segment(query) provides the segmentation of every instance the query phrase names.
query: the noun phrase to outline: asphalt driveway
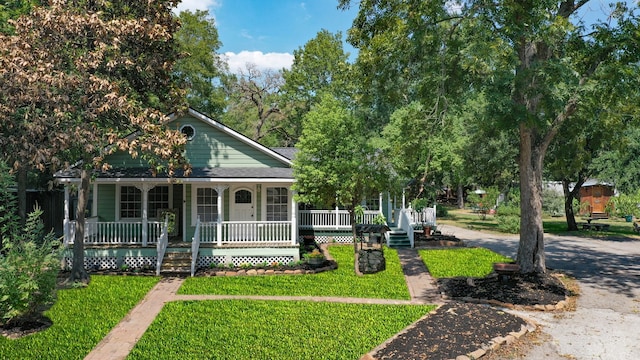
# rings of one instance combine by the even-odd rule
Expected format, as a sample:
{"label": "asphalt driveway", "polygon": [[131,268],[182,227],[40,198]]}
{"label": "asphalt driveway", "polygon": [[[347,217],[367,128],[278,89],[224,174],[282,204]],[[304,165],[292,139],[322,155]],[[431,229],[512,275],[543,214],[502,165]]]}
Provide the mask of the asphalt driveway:
{"label": "asphalt driveway", "polygon": [[[558,314],[541,312],[519,312],[519,314],[533,319],[543,325],[543,331],[550,335],[554,341],[534,347],[526,357],[530,359],[630,359],[640,357],[640,240],[620,239],[604,240],[571,236],[560,236],[545,234],[546,263],[548,268],[561,270],[575,277],[579,282],[581,289],[577,311]],[[484,233],[446,225],[438,227],[446,234],[452,234],[463,240],[470,246],[482,246],[515,259],[519,240],[518,236]]]}

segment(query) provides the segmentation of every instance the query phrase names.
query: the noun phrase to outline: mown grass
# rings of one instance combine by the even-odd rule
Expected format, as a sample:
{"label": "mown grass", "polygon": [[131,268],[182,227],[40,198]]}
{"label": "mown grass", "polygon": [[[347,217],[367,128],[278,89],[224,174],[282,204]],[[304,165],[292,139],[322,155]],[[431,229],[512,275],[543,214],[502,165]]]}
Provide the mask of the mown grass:
{"label": "mown grass", "polygon": [[411,299],[408,291],[396,250],[385,248],[386,270],[375,274],[369,274],[359,277],[354,273],[354,258],[353,247],[349,245],[343,246],[330,246],[329,251],[338,264],[338,269],[317,274],[299,275],[252,276],[234,277],[195,277],[186,279],[179,290],[179,294],[253,295],[327,296],[398,299]]}
{"label": "mown grass", "polygon": [[83,359],[97,344],[145,295],[159,280],[155,277],[96,276],[92,276],[88,288],[59,290],[57,294],[57,302],[44,314],[54,322],[51,327],[44,331],[15,340],[11,340],[0,336],[0,359]]}
{"label": "mown grass", "polygon": [[128,359],[236,359],[357,359],[431,310],[434,306],[363,305],[353,304],[301,302],[283,302],[226,300],[222,301],[189,301],[168,303],[129,355]]}
{"label": "mown grass", "polygon": [[432,276],[436,278],[456,277],[460,276],[465,277],[485,277],[493,271],[492,264],[495,262],[507,262],[512,260],[485,248],[456,248],[454,249],[445,249],[419,250],[420,255]]}
{"label": "mown grass", "polygon": [[[608,231],[594,231],[582,230],[580,224],[587,222],[586,217],[576,216],[576,221],[580,230],[576,231],[567,231],[566,217],[559,217],[543,216],[543,228],[546,233],[560,235],[571,235],[575,236],[603,238],[608,237],[637,237],[633,230],[633,224],[626,221],[622,218],[599,219],[595,222],[611,225]],[[479,215],[467,209],[449,209],[447,217],[438,218],[438,225],[451,225],[476,230],[490,232],[499,233],[498,225],[494,215],[486,215],[485,220]]]}

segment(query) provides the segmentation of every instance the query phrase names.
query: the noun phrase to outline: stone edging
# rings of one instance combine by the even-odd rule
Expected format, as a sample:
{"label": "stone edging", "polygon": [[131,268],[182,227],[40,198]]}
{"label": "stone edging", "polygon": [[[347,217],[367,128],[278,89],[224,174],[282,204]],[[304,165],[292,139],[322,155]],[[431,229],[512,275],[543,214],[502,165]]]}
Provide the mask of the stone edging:
{"label": "stone edging", "polygon": [[256,269],[222,270],[213,272],[210,274],[203,274],[199,276],[250,276],[273,275],[297,275],[314,274],[337,269],[338,265],[327,250],[327,244],[321,244],[320,248],[329,264],[325,266],[314,269],[289,269],[285,270],[263,269]]}
{"label": "stone edging", "polygon": [[497,300],[483,299],[478,299],[469,297],[455,298],[449,298],[451,299],[465,302],[470,303],[491,305],[498,306],[514,310],[533,311],[558,311],[565,310],[569,301],[569,297],[565,295],[565,300],[560,301],[554,305],[553,304],[543,305],[539,304],[531,305],[520,305],[508,303],[501,302]]}
{"label": "stone edging", "polygon": [[526,319],[522,319],[528,324],[521,326],[521,330],[518,332],[511,332],[507,335],[503,337],[502,336],[498,336],[490,340],[488,344],[484,345],[480,348],[472,352],[465,355],[460,355],[455,358],[455,360],[467,360],[478,359],[484,356],[489,351],[494,351],[504,344],[510,345],[528,332],[532,332],[536,330],[537,326],[531,322]]}

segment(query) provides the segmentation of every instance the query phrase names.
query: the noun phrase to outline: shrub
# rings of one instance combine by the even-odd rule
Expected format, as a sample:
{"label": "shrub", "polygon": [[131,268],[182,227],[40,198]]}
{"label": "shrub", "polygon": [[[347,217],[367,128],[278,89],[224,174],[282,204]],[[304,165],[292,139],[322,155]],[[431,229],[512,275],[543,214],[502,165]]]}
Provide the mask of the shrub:
{"label": "shrub", "polygon": [[520,210],[519,206],[511,205],[502,205],[497,208],[495,217],[498,225],[498,229],[502,232],[516,234],[520,232]]}
{"label": "shrub", "polygon": [[59,244],[52,233],[44,234],[44,226],[40,218],[43,210],[36,208],[28,217],[25,227],[4,244],[3,254],[0,258],[0,324],[6,324],[18,317],[29,317],[42,310],[43,306],[52,303],[55,298],[55,291],[57,275],[60,267],[60,253]]}
{"label": "shrub", "polygon": [[447,217],[448,216],[448,212],[447,208],[444,205],[438,204],[436,206],[436,217],[439,218]]}
{"label": "shrub", "polygon": [[542,210],[546,213],[550,215],[564,214],[564,196],[552,189],[544,188],[542,194]]}

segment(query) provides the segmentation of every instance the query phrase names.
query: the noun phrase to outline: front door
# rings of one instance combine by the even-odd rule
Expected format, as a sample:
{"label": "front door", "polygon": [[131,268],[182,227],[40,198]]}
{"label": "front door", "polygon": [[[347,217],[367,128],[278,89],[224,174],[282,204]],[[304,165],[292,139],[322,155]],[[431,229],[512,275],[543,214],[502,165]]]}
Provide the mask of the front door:
{"label": "front door", "polygon": [[251,241],[255,240],[256,229],[254,224],[255,216],[253,199],[254,197],[252,191],[245,189],[241,189],[234,192],[233,205],[231,217],[231,221],[237,223],[233,223],[230,228],[231,238],[236,240],[245,241]]}

